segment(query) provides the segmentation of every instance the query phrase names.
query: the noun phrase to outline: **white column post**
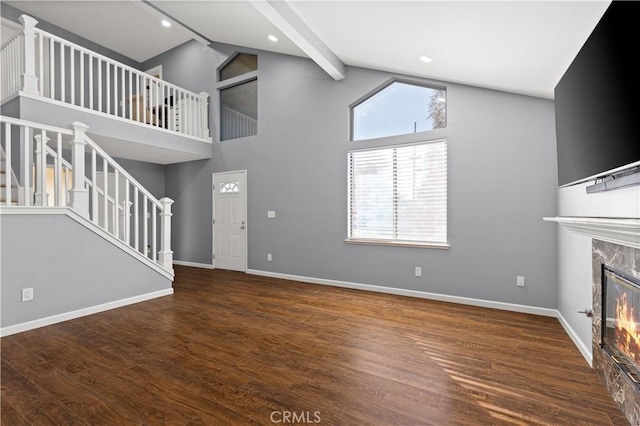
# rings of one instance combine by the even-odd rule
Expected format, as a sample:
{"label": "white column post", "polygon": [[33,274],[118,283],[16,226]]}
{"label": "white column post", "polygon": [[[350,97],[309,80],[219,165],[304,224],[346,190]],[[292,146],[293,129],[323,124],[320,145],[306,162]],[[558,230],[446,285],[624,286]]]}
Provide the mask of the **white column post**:
{"label": "white column post", "polygon": [[35,26],[38,21],[27,15],[21,15],[18,20],[23,24],[24,46],[24,55],[23,72],[20,83],[22,91],[39,96],[38,81],[36,74],[35,31]]}
{"label": "white column post", "polygon": [[[86,187],[85,162],[85,133],[88,128],[85,124],[75,121],[72,125],[74,132],[74,138],[72,144],[72,188],[70,192],[70,206],[78,213],[89,220],[89,193]],[[93,181],[93,185],[97,184]]]}
{"label": "white column post", "polygon": [[128,200],[124,199],[121,203],[114,203],[119,206],[118,208],[119,216],[120,216],[117,238],[123,241],[126,241],[126,233],[128,228],[127,224],[128,224],[130,214],[129,211],[130,204],[129,204]]}
{"label": "white column post", "polygon": [[208,122],[208,102],[209,94],[203,91],[199,93],[201,100],[201,112],[200,110],[201,118],[201,128],[200,132],[199,137],[204,138],[210,137],[209,127]]}
{"label": "white column post", "polygon": [[172,217],[171,207],[174,202],[172,199],[165,197],[159,200],[162,205],[162,212],[160,213],[161,219],[161,246],[158,259],[161,266],[166,269],[172,271],[173,269],[173,252],[171,249],[171,215]]}
{"label": "white column post", "polygon": [[50,138],[43,134],[39,134],[34,137],[36,142],[36,157],[35,170],[36,168],[35,177],[35,204],[38,206],[44,206],[48,205],[48,195],[46,191],[46,144],[49,142]]}

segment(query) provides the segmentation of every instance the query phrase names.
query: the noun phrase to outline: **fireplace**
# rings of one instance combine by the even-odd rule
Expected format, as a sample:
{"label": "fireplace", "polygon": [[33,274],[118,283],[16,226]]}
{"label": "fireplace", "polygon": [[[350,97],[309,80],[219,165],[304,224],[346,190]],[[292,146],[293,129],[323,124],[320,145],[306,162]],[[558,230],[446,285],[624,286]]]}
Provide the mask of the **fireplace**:
{"label": "fireplace", "polygon": [[640,392],[640,280],[634,278],[610,267],[602,265],[602,297],[601,346],[621,372],[629,378],[636,389]]}
{"label": "fireplace", "polygon": [[[616,202],[609,198],[607,209],[614,207],[621,217],[565,217],[545,218],[545,220],[559,223],[568,230],[590,237],[592,242],[592,309],[584,311],[592,319],[592,367],[605,384],[610,394],[632,426],[640,425],[640,389],[636,383],[639,379],[636,347],[628,337],[629,331],[637,328],[630,325],[631,321],[638,323],[640,308],[635,288],[640,281],[640,213],[638,201],[639,192],[621,191],[619,197],[615,197]],[[635,290],[625,296],[626,300],[620,312],[627,321],[618,322],[612,311],[616,316],[616,297],[626,288]],[[612,283],[621,284],[620,288],[612,287]],[[611,299],[602,294],[611,288],[608,292]],[[619,331],[616,339],[616,325]]]}
{"label": "fireplace", "polygon": [[640,330],[640,309],[640,248],[602,241],[594,238],[592,241],[593,315],[592,329],[593,367],[608,388],[609,392],[624,414],[631,425],[640,425],[640,388],[638,384],[640,372],[638,346],[638,342],[633,335]]}

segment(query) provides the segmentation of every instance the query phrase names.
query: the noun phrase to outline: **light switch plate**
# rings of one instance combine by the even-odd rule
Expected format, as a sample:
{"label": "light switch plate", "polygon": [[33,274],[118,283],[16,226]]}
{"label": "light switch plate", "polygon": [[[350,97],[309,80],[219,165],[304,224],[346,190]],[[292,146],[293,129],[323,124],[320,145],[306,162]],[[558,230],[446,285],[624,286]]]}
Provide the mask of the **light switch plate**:
{"label": "light switch plate", "polygon": [[267,211],[267,218],[271,218],[271,219],[276,217],[276,212],[274,211]]}

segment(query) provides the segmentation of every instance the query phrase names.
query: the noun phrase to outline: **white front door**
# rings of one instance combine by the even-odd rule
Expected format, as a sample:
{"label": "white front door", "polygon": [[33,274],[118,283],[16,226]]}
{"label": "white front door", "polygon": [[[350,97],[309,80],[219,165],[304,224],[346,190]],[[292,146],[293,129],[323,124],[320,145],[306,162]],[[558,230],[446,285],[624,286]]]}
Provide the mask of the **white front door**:
{"label": "white front door", "polygon": [[214,210],[213,237],[214,247],[214,260],[215,268],[242,271],[247,271],[247,218],[246,171],[233,172],[217,173],[213,175],[214,185],[213,190]]}

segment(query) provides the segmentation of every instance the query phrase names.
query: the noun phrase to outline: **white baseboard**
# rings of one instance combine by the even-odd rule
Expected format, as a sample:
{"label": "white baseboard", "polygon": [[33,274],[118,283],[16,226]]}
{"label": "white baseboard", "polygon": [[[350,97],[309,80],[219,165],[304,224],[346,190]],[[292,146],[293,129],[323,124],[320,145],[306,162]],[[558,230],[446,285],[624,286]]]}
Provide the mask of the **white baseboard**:
{"label": "white baseboard", "polygon": [[199,268],[210,269],[214,269],[214,265],[210,264],[192,262],[175,260],[174,259],[173,264],[176,265]]}
{"label": "white baseboard", "polygon": [[54,324],[82,317],[101,312],[121,307],[173,294],[174,292],[173,288],[167,289],[136,296],[82,309],[55,315],[27,322],[0,328],[0,337],[3,337],[22,332]]}
{"label": "white baseboard", "polygon": [[579,338],[577,334],[563,316],[560,311],[557,311],[557,317],[560,323],[563,327],[565,331],[571,339],[582,355],[592,368],[593,366],[593,358],[592,349],[586,346],[583,341]]}
{"label": "white baseboard", "polygon": [[257,270],[249,269],[245,272],[249,274],[317,284],[370,291],[398,295],[421,298],[454,303],[525,313],[551,317],[557,317],[558,311],[553,309],[486,300],[419,291],[365,284],[308,277]]}

